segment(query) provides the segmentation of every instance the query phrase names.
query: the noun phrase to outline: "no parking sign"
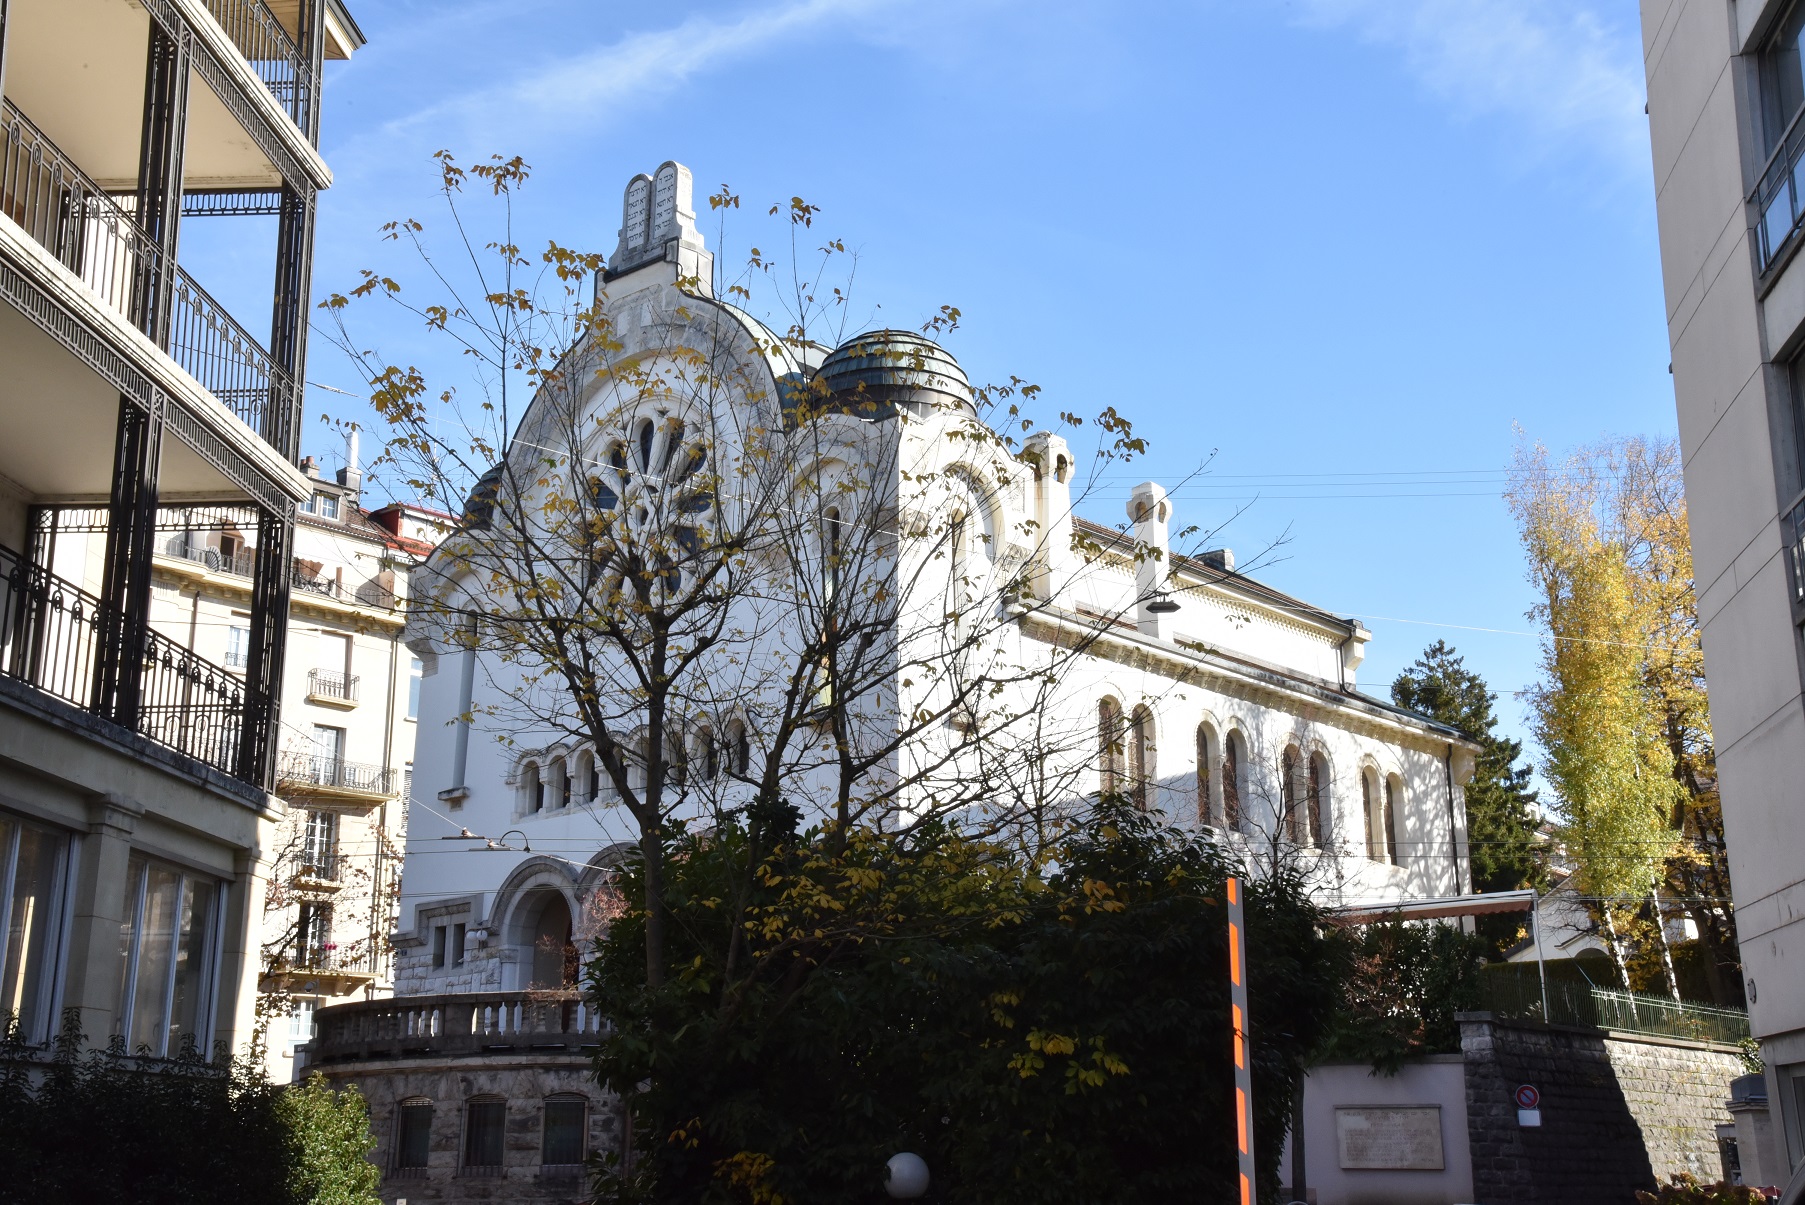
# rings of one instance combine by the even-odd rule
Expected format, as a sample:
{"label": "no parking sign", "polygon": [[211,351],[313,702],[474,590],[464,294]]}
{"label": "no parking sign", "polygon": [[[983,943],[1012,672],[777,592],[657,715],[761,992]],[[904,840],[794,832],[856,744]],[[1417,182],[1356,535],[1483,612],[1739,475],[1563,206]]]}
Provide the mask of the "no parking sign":
{"label": "no parking sign", "polygon": [[1517,1087],[1513,1095],[1518,1111],[1518,1121],[1520,1126],[1529,1127],[1538,1127],[1542,1124],[1540,1106],[1541,1097],[1538,1089],[1532,1085],[1524,1084]]}

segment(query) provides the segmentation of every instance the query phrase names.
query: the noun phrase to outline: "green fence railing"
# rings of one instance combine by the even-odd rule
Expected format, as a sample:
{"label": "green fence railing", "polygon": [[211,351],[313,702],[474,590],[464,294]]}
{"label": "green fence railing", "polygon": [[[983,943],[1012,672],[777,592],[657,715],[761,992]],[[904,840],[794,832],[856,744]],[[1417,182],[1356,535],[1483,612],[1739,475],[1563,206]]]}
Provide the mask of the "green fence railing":
{"label": "green fence railing", "polygon": [[1550,976],[1547,985],[1547,1016],[1543,1011],[1542,983],[1532,974],[1487,974],[1481,974],[1481,1008],[1503,1018],[1533,1020],[1735,1045],[1751,1037],[1748,1013],[1597,986],[1562,976]]}

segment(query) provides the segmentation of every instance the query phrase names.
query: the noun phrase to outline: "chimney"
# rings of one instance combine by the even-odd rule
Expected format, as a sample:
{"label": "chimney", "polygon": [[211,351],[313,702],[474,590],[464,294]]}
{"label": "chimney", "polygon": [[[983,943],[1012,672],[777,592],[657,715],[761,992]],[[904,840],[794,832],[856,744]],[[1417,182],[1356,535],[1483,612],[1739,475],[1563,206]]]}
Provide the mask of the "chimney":
{"label": "chimney", "polygon": [[1168,591],[1168,576],[1171,570],[1168,528],[1172,509],[1166,493],[1157,483],[1145,482],[1135,487],[1128,505],[1128,514],[1134,526],[1136,591],[1134,612],[1136,628],[1143,634],[1159,639],[1170,639],[1171,616],[1179,607]]}
{"label": "chimney", "polygon": [[345,467],[341,469],[337,477],[338,483],[350,491],[352,495],[348,500],[355,506],[358,501],[358,494],[361,488],[361,471],[359,463],[359,432],[353,427],[346,432],[346,454]]}
{"label": "chimney", "polygon": [[1235,571],[1235,559],[1232,549],[1225,548],[1203,552],[1197,559],[1207,567],[1225,573],[1231,573]]}

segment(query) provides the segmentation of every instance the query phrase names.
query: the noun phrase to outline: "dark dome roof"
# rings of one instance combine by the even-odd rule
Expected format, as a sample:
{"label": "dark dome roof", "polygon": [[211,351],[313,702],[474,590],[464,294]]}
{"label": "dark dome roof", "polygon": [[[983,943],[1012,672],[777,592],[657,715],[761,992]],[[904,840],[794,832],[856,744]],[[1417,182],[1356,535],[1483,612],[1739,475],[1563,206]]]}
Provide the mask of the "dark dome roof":
{"label": "dark dome roof", "polygon": [[497,462],[478,478],[466,500],[462,517],[464,526],[478,530],[487,529],[492,525],[494,506],[499,494],[505,470],[504,462]]}
{"label": "dark dome roof", "polygon": [[815,374],[815,382],[839,404],[833,408],[887,417],[899,408],[919,414],[952,404],[971,411],[972,389],[961,367],[947,351],[931,340],[910,331],[880,330],[857,335],[829,354]]}

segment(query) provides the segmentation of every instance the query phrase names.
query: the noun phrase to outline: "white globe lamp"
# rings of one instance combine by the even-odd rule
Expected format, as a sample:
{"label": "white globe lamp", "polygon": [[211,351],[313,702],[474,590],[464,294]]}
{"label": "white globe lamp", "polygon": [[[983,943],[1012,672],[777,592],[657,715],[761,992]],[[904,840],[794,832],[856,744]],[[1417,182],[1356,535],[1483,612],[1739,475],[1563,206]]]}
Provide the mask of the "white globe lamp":
{"label": "white globe lamp", "polygon": [[929,1186],[929,1170],[924,1160],[916,1154],[905,1152],[892,1156],[887,1163],[886,1189],[889,1196],[896,1199],[914,1199],[924,1196]]}

